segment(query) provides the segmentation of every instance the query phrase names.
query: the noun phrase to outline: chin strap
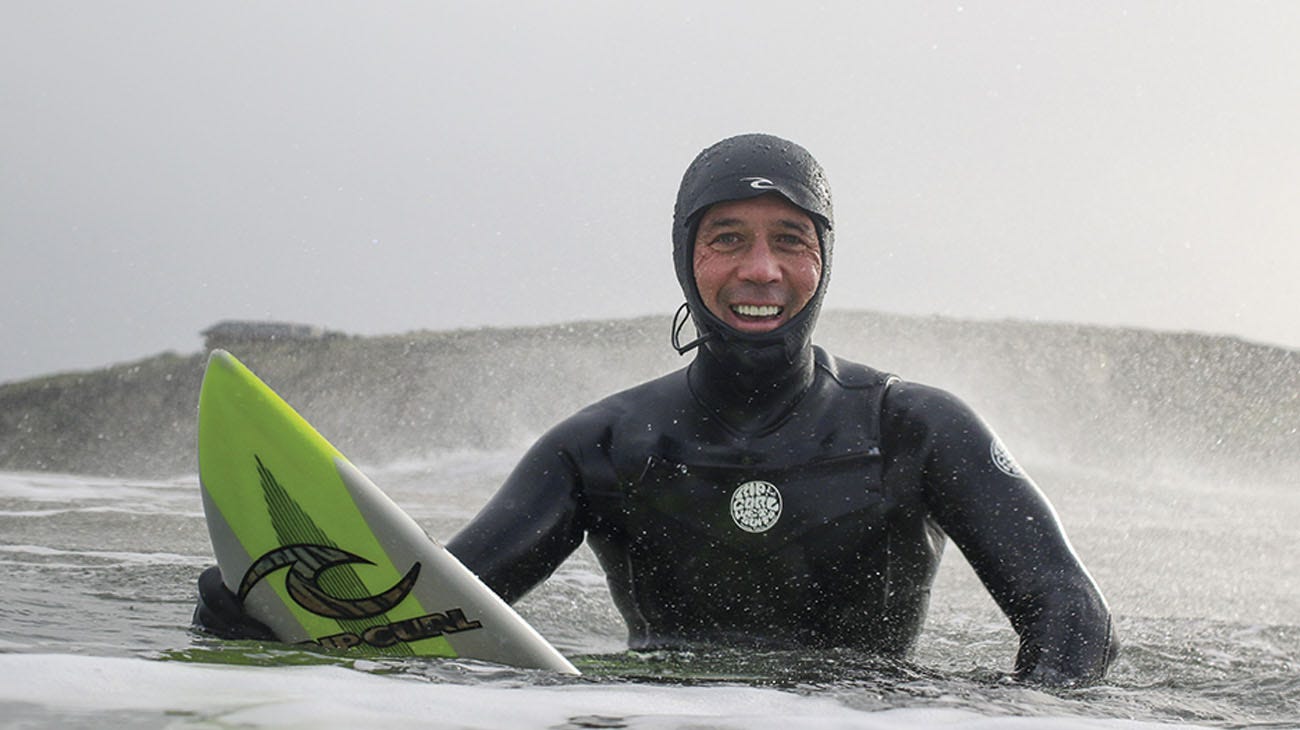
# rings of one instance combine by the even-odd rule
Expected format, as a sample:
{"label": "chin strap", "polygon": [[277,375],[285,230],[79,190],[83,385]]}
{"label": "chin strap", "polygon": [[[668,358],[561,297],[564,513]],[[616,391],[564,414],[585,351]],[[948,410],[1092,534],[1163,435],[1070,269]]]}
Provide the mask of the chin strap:
{"label": "chin strap", "polygon": [[684,302],[674,315],[671,336],[671,344],[679,355],[683,355],[715,337],[713,332],[708,332],[685,344],[680,344],[680,335],[690,317],[689,303]]}

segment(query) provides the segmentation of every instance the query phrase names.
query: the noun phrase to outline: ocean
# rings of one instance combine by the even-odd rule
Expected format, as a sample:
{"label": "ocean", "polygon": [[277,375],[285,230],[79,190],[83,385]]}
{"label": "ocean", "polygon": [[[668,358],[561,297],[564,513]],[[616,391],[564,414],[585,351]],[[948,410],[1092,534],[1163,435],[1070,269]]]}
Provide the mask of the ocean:
{"label": "ocean", "polygon": [[[1267,455],[1293,442],[1298,406],[1291,372],[1262,428],[1267,450],[1224,449],[1191,437],[1205,429],[1163,423],[1141,448],[1127,450],[1101,443],[1053,447],[1096,424],[1095,404],[1149,400],[1106,414],[1114,423],[1138,423],[1137,408],[1198,411],[1208,400],[1203,387],[1166,379],[1167,365],[1146,375],[1149,389],[1085,373],[1079,381],[1109,394],[1103,401],[1075,392],[1073,421],[1021,393],[990,392],[989,382],[969,374],[972,362],[932,370],[929,382],[982,389],[972,400],[1010,403],[989,418],[1053,502],[1077,550],[1110,601],[1124,649],[1104,682],[1090,688],[1050,690],[1008,682],[1016,636],[955,548],[946,553],[918,653],[905,663],[885,662],[847,652],[631,653],[593,556],[584,548],[516,608],[585,673],[577,679],[459,660],[358,659],[269,644],[218,641],[190,630],[197,574],[212,561],[194,470],[142,475],[0,464],[0,727],[125,727],[750,728],[975,728],[1300,727],[1300,480],[1295,454]],[[338,436],[345,424],[321,428],[433,536],[450,536],[490,497],[542,423],[522,418],[503,424],[498,438],[376,457],[363,437]],[[1079,336],[1120,372],[1135,334],[1088,331]],[[1218,405],[1220,430],[1231,443],[1261,407],[1250,393],[1232,413]],[[1181,340],[1176,362],[1244,345],[1208,339]],[[990,342],[994,352],[1031,348],[1022,329],[1008,326]],[[16,447],[17,433],[0,429],[0,448]],[[442,369],[453,389],[471,377]],[[27,432],[22,445],[55,438]],[[1021,366],[1026,381],[1047,376]],[[1151,369],[1147,349],[1135,373]]]}

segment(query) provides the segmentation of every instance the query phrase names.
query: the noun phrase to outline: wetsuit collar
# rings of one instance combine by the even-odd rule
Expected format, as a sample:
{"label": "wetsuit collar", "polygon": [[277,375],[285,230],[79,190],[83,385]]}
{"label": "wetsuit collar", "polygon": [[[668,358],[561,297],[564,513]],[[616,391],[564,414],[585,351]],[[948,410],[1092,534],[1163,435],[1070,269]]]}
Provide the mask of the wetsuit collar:
{"label": "wetsuit collar", "polygon": [[715,348],[700,347],[694,360],[688,369],[688,381],[695,398],[732,428],[745,433],[761,433],[781,423],[812,385],[815,372],[815,359],[812,346],[806,345],[795,352],[793,359],[781,357],[775,362],[753,362],[719,355]]}

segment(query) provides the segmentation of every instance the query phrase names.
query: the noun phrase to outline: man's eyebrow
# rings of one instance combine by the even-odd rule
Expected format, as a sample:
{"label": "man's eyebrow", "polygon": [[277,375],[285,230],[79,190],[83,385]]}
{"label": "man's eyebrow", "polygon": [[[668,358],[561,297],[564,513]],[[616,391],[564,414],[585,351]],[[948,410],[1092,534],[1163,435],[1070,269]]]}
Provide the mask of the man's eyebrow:
{"label": "man's eyebrow", "polygon": [[[707,222],[700,228],[705,229],[711,229],[733,227],[745,225],[745,221],[739,218],[732,217],[715,219]],[[796,219],[782,219],[777,222],[781,227],[792,229],[807,234],[812,233],[813,229],[810,225]]]}

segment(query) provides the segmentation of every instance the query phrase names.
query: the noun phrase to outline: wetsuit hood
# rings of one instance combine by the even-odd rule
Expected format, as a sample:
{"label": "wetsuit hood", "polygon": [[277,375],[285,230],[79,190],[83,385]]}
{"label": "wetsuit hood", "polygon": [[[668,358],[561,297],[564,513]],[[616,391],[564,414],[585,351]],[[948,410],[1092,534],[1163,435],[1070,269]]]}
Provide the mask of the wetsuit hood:
{"label": "wetsuit hood", "polygon": [[[703,150],[685,171],[677,196],[672,231],[675,269],[687,303],[678,315],[688,311],[699,337],[683,345],[677,342],[684,321],[674,321],[674,345],[682,354],[698,346],[727,374],[769,382],[794,366],[796,370],[811,366],[811,340],[829,279],[833,241],[833,214],[830,189],[822,168],[806,149],[788,140],[765,134],[747,134],[725,139]],[[815,225],[821,251],[821,274],[816,291],[801,311],[774,331],[762,333],[741,333],[723,322],[703,303],[694,276],[694,239],[700,221],[708,207],[721,202],[745,199],[776,192],[809,215]]]}

